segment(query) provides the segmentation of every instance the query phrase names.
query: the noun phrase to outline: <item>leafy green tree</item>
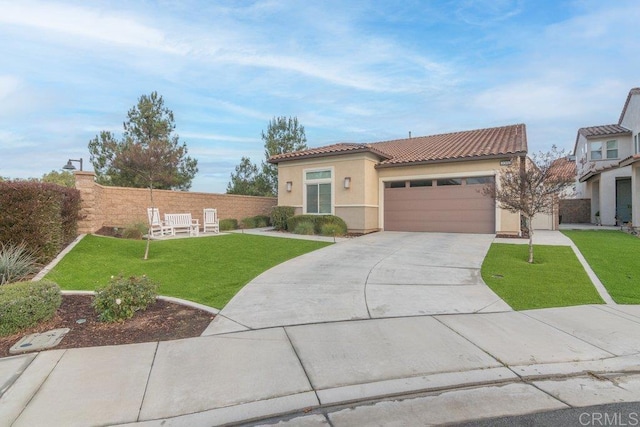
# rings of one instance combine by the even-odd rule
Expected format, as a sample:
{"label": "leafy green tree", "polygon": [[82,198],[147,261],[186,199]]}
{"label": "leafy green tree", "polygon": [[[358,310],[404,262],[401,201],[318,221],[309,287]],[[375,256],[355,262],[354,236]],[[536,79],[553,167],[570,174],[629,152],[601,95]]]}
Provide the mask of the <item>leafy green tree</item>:
{"label": "leafy green tree", "polygon": [[246,157],[242,157],[241,163],[236,167],[235,172],[231,174],[231,180],[228,185],[227,194],[238,194],[262,196],[276,196],[278,187],[278,174],[277,165],[268,163],[270,156],[307,149],[304,127],[299,124],[296,117],[290,118],[282,116],[273,118],[270,122],[266,133],[262,130],[262,137],[265,149],[265,159],[259,168]]}
{"label": "leafy green tree", "polygon": [[93,165],[97,182],[104,185],[159,189],[188,190],[197,171],[197,160],[187,156],[187,143],[180,143],[178,135],[174,134],[175,126],[173,112],[164,105],[164,99],[155,92],[148,95],[141,95],[136,106],[129,110],[127,121],[123,123],[124,129],[122,139],[118,140],[112,132],[103,131],[89,142],[90,161]]}
{"label": "leafy green tree", "polygon": [[60,172],[55,170],[50,171],[52,172],[47,173],[42,176],[41,181],[44,182],[52,183],[67,187],[74,188],[75,186],[75,178],[72,172],[64,171]]}
{"label": "leafy green tree", "polygon": [[231,179],[227,187],[227,194],[234,194],[260,196],[267,194],[269,190],[266,187],[266,183],[263,177],[260,173],[257,166],[251,162],[250,158],[243,156],[239,165],[235,167],[235,172],[231,174]]}
{"label": "leafy green tree", "polygon": [[307,149],[305,131],[303,126],[299,124],[297,117],[288,117],[281,116],[273,118],[270,122],[266,133],[262,131],[262,138],[264,142],[265,150],[265,160],[262,164],[262,178],[265,182],[266,186],[266,195],[277,195],[278,191],[278,172],[277,165],[268,163],[269,158],[275,155]]}

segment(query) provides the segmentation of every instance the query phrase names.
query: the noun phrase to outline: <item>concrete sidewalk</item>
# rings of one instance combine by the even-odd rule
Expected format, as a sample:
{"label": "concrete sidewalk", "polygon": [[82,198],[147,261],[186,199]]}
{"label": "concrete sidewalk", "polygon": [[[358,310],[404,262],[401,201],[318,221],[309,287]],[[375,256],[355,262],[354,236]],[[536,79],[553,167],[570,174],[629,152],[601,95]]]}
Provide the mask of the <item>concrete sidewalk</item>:
{"label": "concrete sidewalk", "polygon": [[[327,418],[335,425],[355,425],[367,420],[392,420],[395,414],[404,412],[405,416],[429,416],[429,422],[449,422],[542,411],[611,402],[640,400],[640,332],[640,306],[584,306],[516,312],[429,316],[340,322],[281,327],[165,342],[107,347],[50,351],[0,360],[0,382],[3,394],[0,400],[0,426],[72,426],[76,425],[205,426],[256,420],[274,416],[305,417],[291,421],[295,425],[325,425]],[[346,403],[356,409],[343,410]],[[317,413],[305,415],[311,409]]]}

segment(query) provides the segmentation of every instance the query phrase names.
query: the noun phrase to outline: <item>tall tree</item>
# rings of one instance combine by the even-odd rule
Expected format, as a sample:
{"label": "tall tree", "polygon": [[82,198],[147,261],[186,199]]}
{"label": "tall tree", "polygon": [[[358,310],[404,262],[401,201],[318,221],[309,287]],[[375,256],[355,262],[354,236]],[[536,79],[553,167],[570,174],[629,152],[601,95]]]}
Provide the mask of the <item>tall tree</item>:
{"label": "tall tree", "polygon": [[266,187],[263,176],[259,173],[258,168],[248,157],[243,157],[239,164],[236,168],[235,172],[231,174],[231,180],[227,186],[227,194],[243,194],[249,196],[263,196],[268,190]]}
{"label": "tall tree", "polygon": [[[180,143],[178,135],[174,134],[175,126],[173,112],[165,106],[163,98],[155,92],[148,95],[141,95],[136,106],[129,110],[127,118],[123,125],[124,129],[122,139],[118,140],[112,132],[103,131],[89,142],[90,161],[92,162],[98,184],[143,188],[151,186],[156,189],[165,189],[188,190],[191,186],[191,182],[197,171],[197,160],[187,156],[187,143]],[[154,174],[145,173],[145,168],[150,167],[149,160],[142,156],[132,156],[131,152],[153,152],[158,163],[153,165]],[[154,178],[152,183],[148,179],[152,174]],[[171,161],[162,164],[166,159]]]}
{"label": "tall tree", "polygon": [[[96,173],[97,181],[102,184],[144,188],[149,188],[151,207],[155,207],[153,196],[153,189],[171,189],[188,190],[197,171],[197,160],[187,157],[187,148],[185,143],[180,144],[178,135],[172,134],[175,129],[173,112],[164,106],[163,98],[153,91],[150,95],[142,95],[136,106],[129,110],[128,119],[124,124],[123,140],[118,141],[112,133],[104,131],[89,142],[90,159]],[[144,259],[148,259],[151,233],[149,231],[145,250]]]}
{"label": "tall tree", "polygon": [[299,124],[297,117],[281,117],[274,117],[270,122],[266,133],[262,131],[262,138],[264,142],[265,150],[265,160],[262,164],[262,175],[266,185],[267,195],[277,195],[278,191],[278,172],[277,165],[268,163],[268,159],[272,156],[285,153],[307,149],[305,131],[303,126]]}
{"label": "tall tree", "polygon": [[561,166],[567,155],[564,150],[560,150],[554,145],[550,151],[537,153],[530,158],[514,158],[507,170],[503,171],[499,176],[497,185],[489,185],[483,188],[482,192],[495,198],[501,208],[514,213],[519,213],[524,217],[529,235],[529,252],[528,263],[534,263],[533,236],[534,232],[532,220],[536,214],[552,214],[557,203],[559,194],[574,184],[575,176]]}

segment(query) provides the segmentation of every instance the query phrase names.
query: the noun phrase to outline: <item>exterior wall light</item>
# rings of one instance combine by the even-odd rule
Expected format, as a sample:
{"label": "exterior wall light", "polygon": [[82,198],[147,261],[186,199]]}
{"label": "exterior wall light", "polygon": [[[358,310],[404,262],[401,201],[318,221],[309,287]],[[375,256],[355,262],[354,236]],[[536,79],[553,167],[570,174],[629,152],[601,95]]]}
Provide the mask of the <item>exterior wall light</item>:
{"label": "exterior wall light", "polygon": [[286,184],[286,190],[287,192],[291,192],[292,190],[292,181],[287,181]]}
{"label": "exterior wall light", "polygon": [[345,177],[344,180],[344,188],[349,190],[351,182],[351,178],[349,177]]}

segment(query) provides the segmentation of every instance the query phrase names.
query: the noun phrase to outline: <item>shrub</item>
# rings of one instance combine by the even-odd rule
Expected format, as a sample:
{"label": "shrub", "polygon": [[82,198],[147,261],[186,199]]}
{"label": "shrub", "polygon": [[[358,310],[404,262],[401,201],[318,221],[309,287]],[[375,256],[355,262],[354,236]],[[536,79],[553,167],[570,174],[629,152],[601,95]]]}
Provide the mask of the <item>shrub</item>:
{"label": "shrub", "polygon": [[249,228],[254,228],[267,227],[269,224],[269,217],[262,215],[257,216],[244,218],[241,221],[242,228],[248,229]]}
{"label": "shrub", "polygon": [[345,233],[343,229],[338,224],[334,223],[326,223],[321,226],[321,229],[320,234],[323,236],[343,236]]}
{"label": "shrub", "polygon": [[[337,216],[331,215],[323,215],[317,217],[316,224],[316,232],[323,235],[334,236],[344,236],[347,232],[347,226],[343,219]],[[324,230],[322,229],[326,228],[326,235]]]}
{"label": "shrub", "polygon": [[0,287],[0,336],[9,335],[24,329],[35,325],[41,321],[47,320],[53,316],[60,305],[62,301],[59,286],[53,282],[44,280],[35,282],[30,281],[7,284]]}
{"label": "shrub", "polygon": [[298,222],[293,230],[294,235],[295,234],[306,235],[314,235],[315,233],[314,229],[314,225],[312,222],[308,221],[301,221],[303,222]]}
{"label": "shrub", "polygon": [[295,215],[295,208],[290,206],[275,206],[271,212],[270,221],[273,226],[276,230],[287,230],[287,220]]}
{"label": "shrub", "polygon": [[112,277],[108,285],[97,290],[93,300],[92,305],[98,314],[101,321],[108,322],[123,321],[132,317],[139,310],[145,310],[150,304],[156,301],[158,285],[144,275],[140,277],[133,276],[126,279],[122,276]]}
{"label": "shrub", "polygon": [[122,238],[139,240],[142,239],[143,235],[148,232],[148,225],[144,223],[136,223],[126,227],[121,233]]}
{"label": "shrub", "polygon": [[290,218],[287,222],[287,230],[294,230],[299,223],[304,222],[311,222],[314,226],[314,230],[315,234],[322,234],[322,226],[326,224],[331,224],[336,226],[339,231],[336,235],[344,235],[347,231],[346,223],[339,217],[332,215],[298,215]]}
{"label": "shrub", "polygon": [[220,231],[223,231],[234,230],[238,228],[238,221],[235,219],[222,219],[219,221],[219,225]]}
{"label": "shrub", "polygon": [[11,244],[5,244],[0,242],[0,285],[7,283],[16,282],[23,279],[32,273],[37,272],[37,267],[36,258],[32,251],[28,250],[24,242],[17,245]]}

